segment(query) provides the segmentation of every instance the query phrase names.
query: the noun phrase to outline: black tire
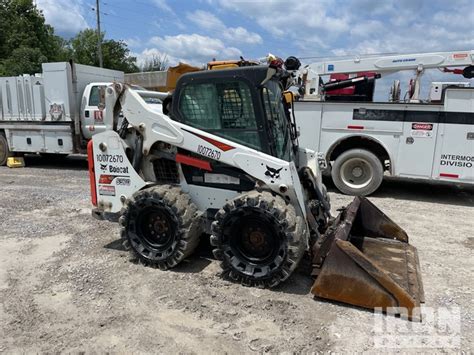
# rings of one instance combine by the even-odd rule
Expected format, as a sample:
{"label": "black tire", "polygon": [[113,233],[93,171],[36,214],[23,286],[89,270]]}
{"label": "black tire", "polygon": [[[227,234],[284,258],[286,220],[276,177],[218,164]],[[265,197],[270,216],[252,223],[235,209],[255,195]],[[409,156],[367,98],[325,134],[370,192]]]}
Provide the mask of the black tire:
{"label": "black tire", "polygon": [[3,134],[4,133],[0,133],[0,166],[2,166],[6,165],[8,157],[12,156],[11,155],[11,153],[9,149],[8,142],[6,138]]}
{"label": "black tire", "polygon": [[372,152],[362,149],[352,149],[341,154],[335,161],[332,167],[331,175],[334,183],[338,190],[347,195],[362,196],[366,196],[371,194],[377,190],[382,182],[383,178],[383,169],[382,162]]}
{"label": "black tire", "polygon": [[273,195],[268,192],[261,192],[253,191],[242,195],[230,201],[218,212],[212,225],[211,245],[215,247],[213,251],[215,257],[220,260],[223,271],[223,276],[247,286],[272,287],[287,279],[295,269],[300,261],[306,248],[306,224],[302,218],[296,215],[294,207],[286,203],[282,197]]}
{"label": "black tire", "polygon": [[127,201],[119,220],[122,227],[121,234],[125,247],[144,264],[166,270],[177,265],[192,253],[198,244],[202,230],[199,211],[188,195],[178,187],[169,185],[151,187],[137,192]]}

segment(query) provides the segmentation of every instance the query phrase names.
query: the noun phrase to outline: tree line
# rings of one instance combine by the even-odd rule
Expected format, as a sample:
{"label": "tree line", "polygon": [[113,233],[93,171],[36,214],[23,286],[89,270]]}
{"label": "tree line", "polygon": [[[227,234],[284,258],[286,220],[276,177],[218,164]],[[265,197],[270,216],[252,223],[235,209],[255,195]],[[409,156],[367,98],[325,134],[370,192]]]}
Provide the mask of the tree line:
{"label": "tree line", "polygon": [[[47,24],[41,10],[36,7],[31,0],[0,0],[0,76],[12,76],[24,74],[32,74],[41,72],[41,63],[73,60],[78,63],[88,65],[99,66],[99,60],[97,51],[98,33],[93,29],[85,29],[71,39],[67,40],[55,34],[54,29],[51,25]],[[126,43],[122,40],[105,39],[105,33],[101,33],[102,44],[103,64],[105,68],[119,70],[128,73],[142,71],[165,70],[167,63],[166,57],[154,56],[145,59],[140,68],[137,63],[137,58],[132,56]]]}

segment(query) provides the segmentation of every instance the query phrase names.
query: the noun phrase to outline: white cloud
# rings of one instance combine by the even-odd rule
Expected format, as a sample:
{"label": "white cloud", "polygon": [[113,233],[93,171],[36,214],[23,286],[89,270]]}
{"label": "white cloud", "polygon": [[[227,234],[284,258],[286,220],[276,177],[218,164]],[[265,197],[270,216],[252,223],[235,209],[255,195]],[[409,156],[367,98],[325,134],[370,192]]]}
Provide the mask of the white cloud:
{"label": "white cloud", "polygon": [[255,1],[251,2],[236,0],[216,0],[222,8],[238,12],[248,17],[255,19],[258,24],[269,32],[278,36],[284,34],[294,38],[301,35],[312,36],[312,29],[322,29],[330,33],[339,33],[348,29],[349,27],[347,16],[340,13],[336,15],[330,15],[328,9],[332,6],[336,10],[342,6],[337,5],[334,0],[323,0],[319,1],[309,0],[301,0],[290,4],[285,0],[263,1]]}
{"label": "white cloud", "polygon": [[42,10],[47,23],[53,26],[56,32],[57,33],[66,37],[75,35],[78,32],[88,27],[89,27],[82,12],[82,2],[71,3],[71,1],[65,0],[37,0],[37,7]]}
{"label": "white cloud", "polygon": [[156,36],[150,39],[149,44],[154,47],[151,49],[146,49],[146,51],[151,51],[155,50],[168,55],[171,63],[181,61],[191,64],[200,65],[205,63],[215,58],[223,59],[234,58],[243,54],[237,47],[227,46],[219,39],[209,37],[197,34],[180,34],[175,36],[166,36],[162,37]]}
{"label": "white cloud", "polygon": [[367,36],[375,37],[383,34],[385,27],[381,21],[375,20],[370,20],[366,21],[362,21],[354,26],[350,29],[350,34],[354,36],[363,37],[369,37]]}
{"label": "white cloud", "polygon": [[233,0],[207,0],[223,12],[235,13],[253,20],[264,30],[275,37],[273,43],[288,42],[287,48],[297,48],[300,53],[280,53],[280,55],[297,54],[301,56],[335,54],[358,54],[392,52],[440,51],[447,50],[472,48],[474,40],[474,12],[472,8],[472,0],[450,0],[448,8],[444,0],[350,0],[342,2],[335,0],[300,0],[289,5],[286,0],[251,1]]}
{"label": "white cloud", "polygon": [[237,27],[228,27],[217,17],[213,14],[209,12],[201,10],[198,10],[191,13],[188,13],[186,17],[190,21],[194,23],[202,29],[212,31],[213,34],[232,43],[258,44],[262,43],[262,37],[257,33],[249,31],[241,26]]}
{"label": "white cloud", "polygon": [[163,11],[174,14],[174,12],[171,7],[170,7],[166,1],[167,0],[152,0],[151,2],[158,8]]}
{"label": "white cloud", "polygon": [[251,32],[246,29],[242,27],[237,27],[235,28],[227,28],[223,34],[223,38],[233,42],[252,44],[258,44],[262,43],[262,38],[258,33]]}
{"label": "white cloud", "polygon": [[198,10],[187,14],[187,19],[202,28],[210,30],[215,29],[220,29],[222,30],[226,28],[222,21],[213,14],[206,11]]}

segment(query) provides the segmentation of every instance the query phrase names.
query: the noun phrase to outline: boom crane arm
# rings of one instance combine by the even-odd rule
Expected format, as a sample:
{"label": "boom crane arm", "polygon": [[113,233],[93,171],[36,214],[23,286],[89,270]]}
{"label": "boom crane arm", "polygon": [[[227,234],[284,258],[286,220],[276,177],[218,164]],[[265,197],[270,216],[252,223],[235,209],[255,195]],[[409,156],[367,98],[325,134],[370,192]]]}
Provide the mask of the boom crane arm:
{"label": "boom crane arm", "polygon": [[[406,70],[415,70],[421,74],[425,69],[455,67],[470,67],[474,65],[474,50],[468,50],[466,51],[458,51],[427,53],[419,53],[396,55],[361,57],[356,57],[352,59],[318,62],[307,65],[303,70],[303,75],[305,87],[305,95],[316,96],[321,96],[319,85],[320,77],[322,76],[340,73],[350,74],[361,72],[390,73]],[[472,74],[473,70],[468,71]]]}

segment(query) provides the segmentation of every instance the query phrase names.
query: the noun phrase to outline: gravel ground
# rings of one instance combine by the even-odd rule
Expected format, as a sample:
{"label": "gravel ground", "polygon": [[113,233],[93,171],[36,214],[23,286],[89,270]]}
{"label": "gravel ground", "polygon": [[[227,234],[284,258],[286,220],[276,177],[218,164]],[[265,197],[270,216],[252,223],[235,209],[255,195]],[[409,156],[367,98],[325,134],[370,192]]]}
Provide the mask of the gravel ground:
{"label": "gravel ground", "polygon": [[[221,279],[217,262],[212,258],[208,242],[204,239],[193,257],[172,271],[164,272],[133,263],[118,241],[118,228],[115,224],[95,220],[90,215],[88,172],[83,157],[72,157],[60,162],[30,156],[24,169],[0,168],[0,352],[106,352],[219,353],[344,351],[393,352],[472,352],[474,335],[473,279],[474,263],[472,256],[474,245],[474,189],[391,180],[383,183],[381,190],[370,199],[409,233],[412,244],[418,247],[426,296],[426,315],[424,323],[412,323],[389,316],[381,316],[362,309],[314,299],[310,296],[311,278],[298,271],[283,285],[272,291],[243,287]],[[337,193],[329,187],[334,212],[352,199]]]}

